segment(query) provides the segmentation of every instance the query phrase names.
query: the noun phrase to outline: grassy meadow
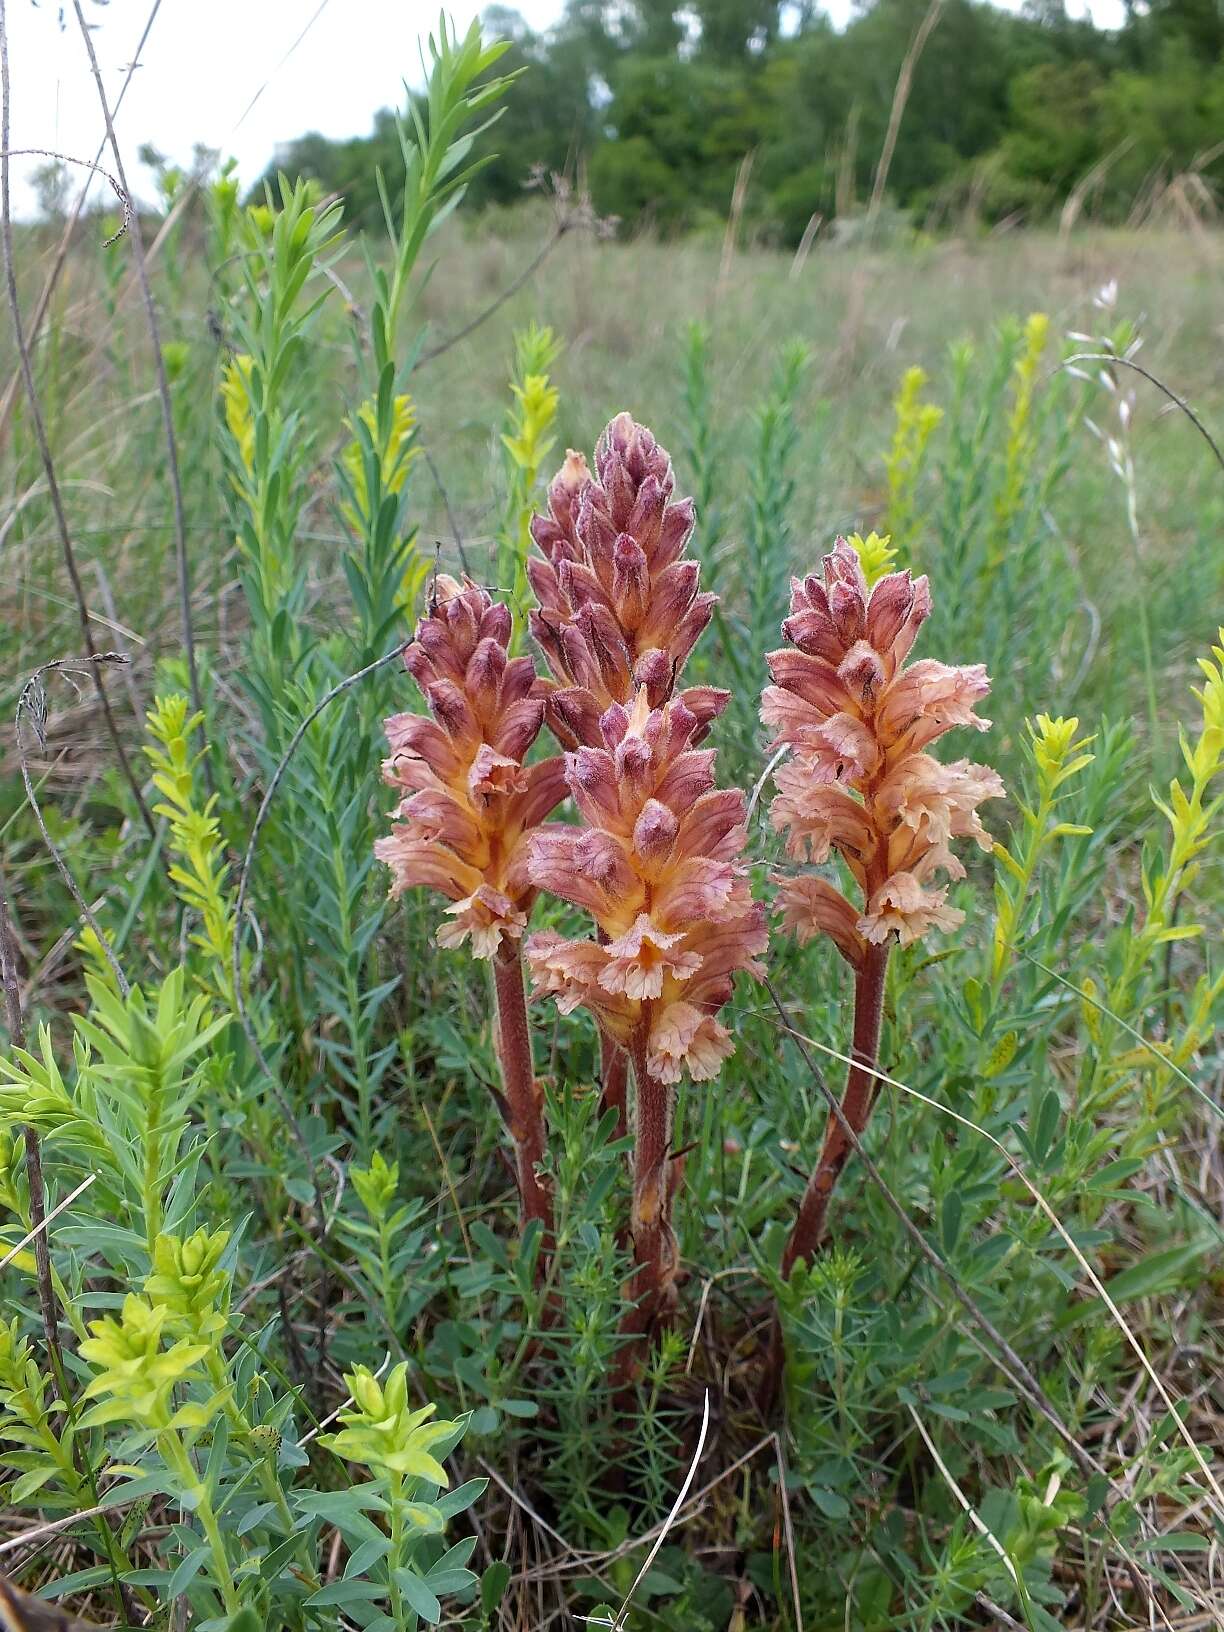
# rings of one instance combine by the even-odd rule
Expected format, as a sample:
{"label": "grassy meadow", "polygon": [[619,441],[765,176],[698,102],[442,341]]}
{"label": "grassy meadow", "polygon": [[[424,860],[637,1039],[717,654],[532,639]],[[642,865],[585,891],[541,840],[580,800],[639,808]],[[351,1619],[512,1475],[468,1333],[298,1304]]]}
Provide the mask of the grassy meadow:
{"label": "grassy meadow", "polygon": [[[61,228],[14,227],[14,265],[47,450],[106,690],[113,732],[101,705],[10,322],[0,343],[0,717],[0,863],[10,919],[0,1102],[0,1571],[93,1625],[222,1628],[708,1629],[1207,1628],[1224,1619],[1221,1290],[1221,830],[1224,470],[1188,416],[1124,360],[1140,362],[1215,431],[1224,426],[1224,240],[1212,232],[1110,231],[822,243],[801,259],[727,240],[603,237],[571,197],[437,223],[446,184],[426,150],[409,161],[402,226],[361,245],[305,190],[252,212],[223,178],[142,226],[177,454],[181,536],[159,384],[130,236],[105,249],[97,219],[79,227],[33,333]],[[381,781],[384,717],[424,706],[395,655],[438,604],[437,574],[466,572],[512,609],[511,651],[530,656],[527,524],[562,461],[623,409],[653,430],[698,511],[691,551],[721,602],[684,675],[733,694],[709,733],[720,785],[749,795],[744,877],[769,910],[768,985],[742,970],[721,1016],[736,1045],[715,1081],[679,1081],[667,1175],[680,1261],[672,1308],[643,1336],[633,1325],[634,1141],[599,1088],[611,1068],[589,1013],[532,1000],[528,1070],[543,1091],[550,1224],[521,1227],[504,1094],[514,1092],[482,961],[434,940],[447,903],[417,886],[392,903],[374,850],[400,797]],[[989,668],[988,733],[954,732],[944,758],[980,759],[1004,784],[949,896],[964,923],[896,947],[887,969],[876,1109],[839,1181],[820,1248],[788,1278],[778,1266],[851,1052],[851,976],[827,937],[801,944],[772,909],[779,875],[801,870],[768,817],[777,758],[758,709],[794,573],[813,573],[839,533],[880,534],[934,598],[915,656]],[[572,901],[541,893],[529,928],[584,937],[590,920]],[[775,1317],[785,1374],[768,1387]]]}

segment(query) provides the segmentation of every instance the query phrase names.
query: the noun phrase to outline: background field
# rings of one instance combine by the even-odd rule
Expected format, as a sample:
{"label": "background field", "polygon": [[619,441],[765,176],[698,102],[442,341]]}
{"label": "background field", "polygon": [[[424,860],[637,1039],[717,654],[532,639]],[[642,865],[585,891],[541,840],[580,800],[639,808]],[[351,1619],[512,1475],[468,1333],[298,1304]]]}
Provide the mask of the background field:
{"label": "background field", "polygon": [[[745,248],[726,256],[722,240],[600,242],[578,232],[564,239],[529,281],[470,336],[421,369],[413,383],[426,439],[466,540],[486,549],[500,507],[498,442],[516,327],[547,320],[564,342],[553,376],[560,390],[556,444],[586,448],[622,404],[661,431],[687,484],[683,406],[686,331],[694,320],[709,324],[711,411],[720,431],[719,500],[732,536],[744,532],[752,410],[766,397],[784,345],[799,342],[810,352],[796,396],[792,567],[810,565],[836,531],[878,523],[887,501],[883,461],[893,430],[892,401],[905,368],[918,364],[931,375],[934,400],[946,401],[949,347],[967,339],[986,352],[998,323],[1040,311],[1052,319],[1042,387],[1053,379],[1060,334],[1106,330],[1120,315],[1137,324],[1145,341],[1138,359],[1213,422],[1224,392],[1217,347],[1224,250],[1217,235],[1097,230],[1070,236],[1027,232],[805,259]],[[141,636],[138,664],[173,642],[176,611],[159,570],[171,531],[159,460],[160,412],[142,364],[142,321],[131,281],[112,321],[99,257],[81,245],[55,298],[54,402],[74,481],[94,483],[78,499],[82,557],[128,585],[122,620]],[[1153,596],[1166,662],[1186,667],[1198,633],[1179,622],[1196,591],[1219,583],[1218,525],[1224,500],[1207,451],[1183,418],[1154,389],[1131,379],[1137,393],[1136,456],[1142,470],[1143,530],[1152,563],[1179,564],[1177,572],[1142,573],[1126,538],[1124,493],[1091,435],[1077,437],[1055,521],[1079,561],[1105,630],[1085,684],[1126,685],[1138,668],[1118,647],[1141,595]],[[552,217],[542,211],[489,216],[447,230],[418,314],[443,339],[500,296],[552,235]],[[23,647],[14,655],[9,685],[45,652],[67,651],[76,614],[43,597],[59,545],[45,536],[14,551],[7,593],[21,597]],[[209,336],[210,293],[191,265],[197,247],[189,236],[180,244],[164,338],[189,345],[199,370],[223,356]],[[232,561],[214,455],[196,447],[185,464],[201,496],[189,519],[202,569],[222,583]],[[320,346],[313,387],[340,413],[354,393],[355,370],[341,337]],[[424,473],[417,478],[420,531],[455,562],[442,497]],[[1072,704],[1051,670],[1032,676],[1032,700],[1056,710]],[[22,268],[33,299],[56,235],[44,228],[42,253],[29,253]],[[1117,313],[1101,314],[1092,299],[1111,280],[1120,286]],[[213,595],[201,595],[201,630],[209,636],[221,609]],[[333,525],[327,493],[318,493],[312,517],[322,533]],[[199,388],[187,408],[205,418],[209,404]],[[330,552],[317,549],[314,570],[326,574]],[[359,261],[339,267],[342,278],[360,278]],[[1116,689],[1104,693],[1117,713],[1125,706]],[[163,595],[139,604],[155,584]]]}

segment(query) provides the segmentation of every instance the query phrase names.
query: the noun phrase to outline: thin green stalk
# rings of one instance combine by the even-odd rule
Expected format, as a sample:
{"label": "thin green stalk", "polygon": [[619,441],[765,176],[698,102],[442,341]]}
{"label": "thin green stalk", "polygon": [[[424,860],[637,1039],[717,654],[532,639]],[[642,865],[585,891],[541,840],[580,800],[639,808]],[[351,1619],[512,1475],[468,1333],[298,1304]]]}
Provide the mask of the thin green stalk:
{"label": "thin green stalk", "polygon": [[388,1556],[388,1577],[390,1585],[390,1600],[391,1614],[398,1628],[404,1626],[402,1594],[398,1581],[398,1571],[403,1567],[403,1548],[404,1536],[402,1502],[403,1481],[401,1476],[392,1475],[390,1482],[390,1550]]}
{"label": "thin green stalk", "polygon": [[207,1490],[200,1480],[180,1437],[173,1430],[167,1429],[157,1435],[158,1449],[168,1467],[177,1473],[195,1500],[194,1512],[200,1521],[212,1556],[227,1614],[236,1615],[241,1607],[223,1536]]}

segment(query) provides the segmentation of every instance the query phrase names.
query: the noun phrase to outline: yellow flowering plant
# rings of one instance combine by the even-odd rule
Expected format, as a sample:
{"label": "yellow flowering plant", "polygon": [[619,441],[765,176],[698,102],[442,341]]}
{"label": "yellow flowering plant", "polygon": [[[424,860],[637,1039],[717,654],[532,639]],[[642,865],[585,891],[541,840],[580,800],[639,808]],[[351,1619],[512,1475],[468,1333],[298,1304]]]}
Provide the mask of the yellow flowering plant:
{"label": "yellow flowering plant", "polygon": [[388,1627],[398,1632],[414,1632],[419,1618],[434,1624],[441,1616],[438,1593],[460,1591],[477,1584],[477,1577],[465,1567],[476,1545],[471,1536],[438,1555],[436,1541],[449,1521],[485,1488],[482,1479],[445,1496],[450,1480],[440,1458],[458,1443],[468,1422],[435,1420],[435,1405],[409,1405],[409,1365],[402,1361],[382,1380],[362,1365],[344,1377],[351,1401],[339,1413],[342,1428],[322,1437],[322,1443],[338,1457],[367,1469],[374,1478],[337,1516],[344,1529],[356,1525],[367,1510],[383,1517],[387,1536],[372,1558],[364,1591],[338,1586],[313,1595],[310,1604],[379,1603],[385,1605]]}
{"label": "yellow flowering plant", "polygon": [[550,431],[556,417],[559,395],[548,374],[561,348],[551,328],[532,324],[514,334],[515,358],[510,388],[513,399],[501,437],[508,488],[506,505],[497,548],[496,581],[518,613],[512,650],[518,650],[525,624],[523,609],[528,590],[527,563],[531,546],[530,528],[541,469],[556,443]]}

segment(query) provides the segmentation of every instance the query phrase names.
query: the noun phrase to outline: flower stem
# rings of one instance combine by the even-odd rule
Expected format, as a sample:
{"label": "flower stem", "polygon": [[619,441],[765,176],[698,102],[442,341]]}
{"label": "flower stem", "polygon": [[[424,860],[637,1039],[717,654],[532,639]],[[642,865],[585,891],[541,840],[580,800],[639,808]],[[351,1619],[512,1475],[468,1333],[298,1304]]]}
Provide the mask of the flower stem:
{"label": "flower stem", "polygon": [[185,1512],[184,1499],[192,1495],[195,1504],[192,1510],[200,1522],[211,1554],[214,1568],[227,1614],[236,1615],[241,1607],[224,1540],[207,1488],[201,1480],[179,1435],[171,1428],[166,1428],[157,1435],[158,1449],[163,1459],[179,1476],[183,1486],[180,1496],[180,1509]]}
{"label": "flower stem", "polygon": [[646,1063],[645,1026],[631,1045],[636,1087],[636,1104],[631,1231],[636,1269],[630,1285],[631,1306],[621,1327],[629,1341],[622,1350],[620,1370],[626,1383],[632,1375],[641,1341],[649,1336],[670,1311],[677,1265],[677,1247],[670,1221],[671,1192],[667,1171],[671,1150],[675,1098],[673,1088],[650,1073]]}
{"label": "flower stem", "polygon": [[601,1116],[611,1109],[616,1111],[616,1124],[613,1137],[617,1139],[625,1137],[628,1131],[627,1108],[628,1067],[629,1062],[627,1053],[605,1034],[601,1032]]}
{"label": "flower stem", "polygon": [[538,1218],[545,1231],[545,1243],[540,1258],[541,1270],[547,1258],[553,1231],[552,1199],[549,1187],[538,1171],[545,1155],[547,1141],[543,1109],[543,1093],[535,1079],[520,950],[517,943],[503,943],[493,960],[496,1007],[497,1051],[501,1067],[509,1131],[514,1144],[522,1223]]}
{"label": "flower stem", "polygon": [[[856,976],[851,1065],[840,1108],[856,1136],[864,1132],[876,1098],[877,1079],[869,1071],[877,1064],[889,945],[868,945],[862,966]],[[811,1261],[822,1246],[830,1198],[852,1148],[840,1120],[829,1111],[821,1153],[807,1185],[781,1261],[781,1278],[788,1281],[799,1260]],[[780,1312],[774,1314],[759,1402],[764,1415],[770,1414],[782,1381],[784,1350]]]}
{"label": "flower stem", "polygon": [[[856,1135],[863,1134],[876,1098],[876,1079],[871,1073],[877,1062],[889,948],[885,945],[868,945],[861,970],[856,974],[852,1056],[856,1063],[850,1067],[841,1110]],[[782,1259],[781,1274],[787,1280],[799,1259],[811,1260],[822,1243],[829,1201],[852,1148],[841,1124],[830,1111],[820,1158],[809,1180]]]}
{"label": "flower stem", "polygon": [[401,1476],[392,1476],[390,1487],[390,1550],[388,1558],[388,1577],[390,1584],[390,1602],[391,1616],[398,1630],[406,1625],[398,1574],[403,1564],[403,1481]]}

